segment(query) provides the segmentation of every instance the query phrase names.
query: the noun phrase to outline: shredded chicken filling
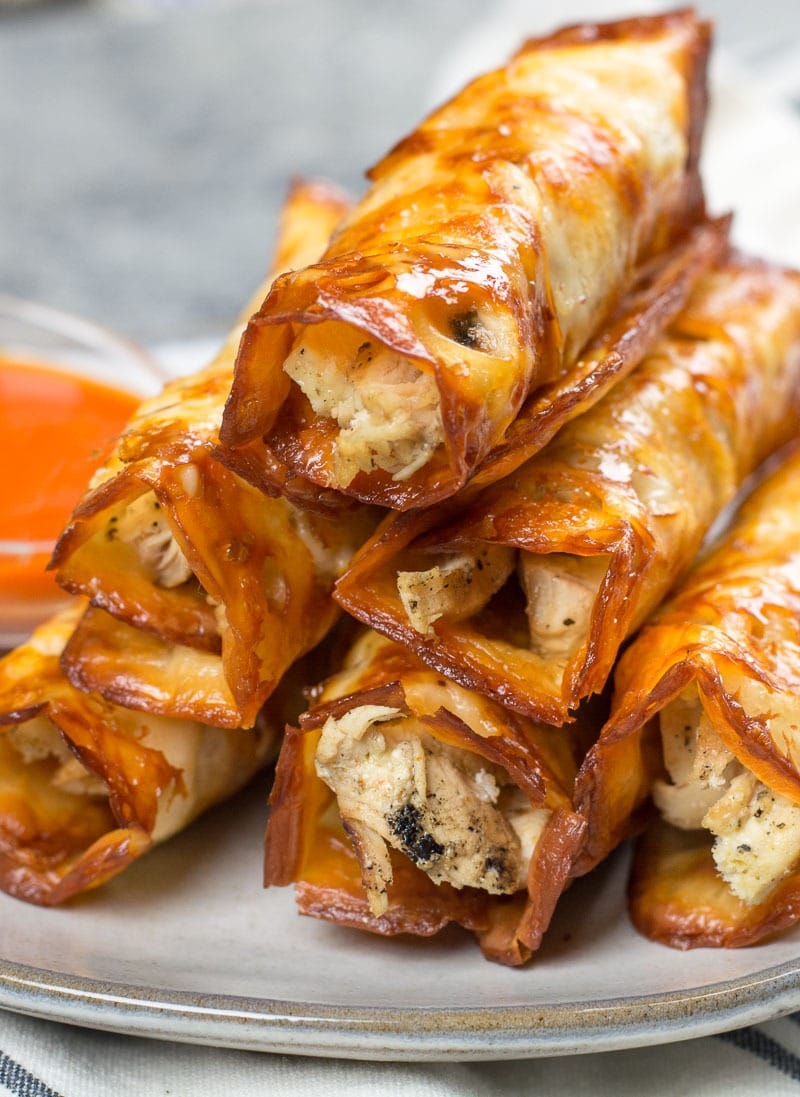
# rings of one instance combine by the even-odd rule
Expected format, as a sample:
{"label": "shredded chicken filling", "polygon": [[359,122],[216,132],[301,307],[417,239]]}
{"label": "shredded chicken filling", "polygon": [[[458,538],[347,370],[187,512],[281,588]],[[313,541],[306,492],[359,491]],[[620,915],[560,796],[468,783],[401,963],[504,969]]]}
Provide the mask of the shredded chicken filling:
{"label": "shredded chicken filling", "polygon": [[517,556],[517,573],[525,597],[531,650],[545,659],[564,665],[588,639],[593,611],[608,564],[608,557],[580,557],[557,553],[540,555],[516,550],[506,546],[486,544],[471,553],[461,553],[445,557],[428,570],[397,572],[397,589],[408,620],[418,633],[429,637],[435,635],[432,626],[439,619],[454,621],[464,620],[478,612],[503,585],[513,570]]}
{"label": "shredded chicken filling", "polygon": [[105,797],[109,794],[105,783],[97,776],[89,772],[71,750],[56,728],[44,717],[36,717],[9,729],[4,733],[8,741],[26,765],[47,761],[52,762],[52,772],[49,779],[51,784],[60,791],[82,796]]}
{"label": "shredded chicken filling", "polygon": [[706,828],[714,837],[712,853],[719,873],[737,897],[751,904],[762,902],[784,877],[800,863],[800,806],[768,787],[738,762],[715,731],[701,703],[696,687],[691,687],[662,710],[660,720],[665,767],[671,780],[655,782],[654,799],[665,820],[682,829]]}
{"label": "shredded chicken filling", "polygon": [[134,547],[143,565],[151,574],[153,581],[162,587],[169,588],[179,586],[192,576],[192,571],[185,556],[176,541],[159,503],[152,492],[146,492],[128,505],[118,516],[114,524],[115,536],[120,540]]}
{"label": "shredded chicken filling", "polygon": [[284,370],[300,387],[316,414],[335,420],[339,429],[334,456],[334,487],[346,487],[358,473],[382,469],[390,473],[395,481],[403,481],[425,465],[444,437],[438,391],[434,378],[403,357],[377,342],[340,324],[330,322],[307,327],[298,338],[284,364]]}
{"label": "shredded chicken filling", "polygon": [[323,728],[316,754],[316,771],[336,795],[342,821],[352,840],[362,871],[362,878],[372,911],[377,917],[386,912],[392,875],[389,847],[401,852],[436,883],[447,883],[457,888],[475,887],[493,894],[510,894],[525,887],[530,859],[551,812],[533,807],[502,770],[478,756],[443,743],[432,737],[416,719],[405,717],[396,709],[377,706],[360,706],[337,718],[330,717]]}

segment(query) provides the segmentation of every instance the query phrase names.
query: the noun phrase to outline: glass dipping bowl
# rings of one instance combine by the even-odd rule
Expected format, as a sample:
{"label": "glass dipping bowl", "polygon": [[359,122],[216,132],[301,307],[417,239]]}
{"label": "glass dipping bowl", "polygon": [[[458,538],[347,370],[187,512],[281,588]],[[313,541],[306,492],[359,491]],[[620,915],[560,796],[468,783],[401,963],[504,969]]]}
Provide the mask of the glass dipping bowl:
{"label": "glass dipping bowl", "polygon": [[[156,361],[140,348],[87,320],[35,303],[0,294],[0,359],[13,364],[42,366],[48,371],[69,378],[82,379],[132,395],[136,401],[157,393],[167,379]],[[44,572],[60,530],[54,530],[52,538],[32,539],[19,528],[7,528],[17,522],[8,515],[8,506],[0,506],[0,652],[23,641],[34,627],[64,605],[69,596],[59,589],[50,573]],[[0,438],[0,499],[9,497],[15,470],[12,460],[5,459]],[[30,449],[36,448],[36,426],[31,426]],[[87,465],[87,485],[93,469]]]}

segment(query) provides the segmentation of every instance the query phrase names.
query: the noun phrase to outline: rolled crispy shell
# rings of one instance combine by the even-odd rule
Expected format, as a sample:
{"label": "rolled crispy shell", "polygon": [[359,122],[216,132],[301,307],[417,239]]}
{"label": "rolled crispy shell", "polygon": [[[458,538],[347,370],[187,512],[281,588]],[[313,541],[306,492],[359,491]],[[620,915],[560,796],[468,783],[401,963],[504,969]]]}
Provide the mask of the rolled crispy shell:
{"label": "rolled crispy shell", "polygon": [[[245,332],[220,436],[229,451],[263,439],[261,476],[303,496],[302,479],[399,510],[427,505],[452,495],[487,461],[486,479],[496,479],[543,444],[576,405],[588,406],[640,358],[648,342],[685,299],[687,272],[705,246],[686,233],[702,220],[703,206],[697,165],[705,105],[704,75],[709,28],[684,11],[598,26],[575,27],[529,43],[503,68],[480,78],[433,115],[371,171],[372,188],[340,230],[320,263],[279,280]],[[405,363],[404,382],[413,375],[432,400],[429,426],[401,470],[364,444],[355,471],[341,472],[342,437],[364,414],[312,408],[322,394],[312,371],[302,385],[283,370],[294,341],[317,326],[335,333],[324,350],[334,382],[349,393],[350,351],[332,345],[340,336],[362,352],[372,346]],[[504,449],[508,433],[530,395],[550,384],[560,386],[547,396],[547,408],[530,405],[515,443]],[[623,319],[612,320],[630,292]],[[666,253],[681,240],[679,255]],[[593,338],[594,348],[578,361]]]}
{"label": "rolled crispy shell", "polygon": [[[800,452],[795,448],[748,498],[725,537],[625,652],[616,674],[612,714],[596,746],[588,754],[577,783],[576,805],[589,822],[589,838],[576,871],[585,871],[633,828],[655,778],[662,773],[661,748],[654,717],[693,684],[712,729],[739,764],[771,791],[795,804],[800,804],[797,728],[800,723]],[[737,899],[714,869],[709,831],[680,834],[662,822],[639,849],[632,886],[632,908],[635,921],[648,935],[676,946],[750,944],[795,921],[800,911],[797,898],[800,878],[797,868],[789,870],[766,897],[750,903]]]}
{"label": "rolled crispy shell", "polygon": [[[410,652],[370,632],[358,642],[345,669],[328,681],[313,708],[301,720],[301,727],[288,730],[278,762],[266,838],[265,885],[294,884],[300,912],[383,935],[403,933],[430,936],[452,921],[476,933],[487,957],[506,964],[522,964],[539,945],[584,836],[584,823],[571,809],[572,781],[578,757],[586,746],[587,731],[584,726],[568,735],[518,717],[483,697],[444,681],[417,661]],[[341,717],[357,708],[374,705],[394,708],[421,721],[428,735],[501,768],[535,808],[549,808],[550,817],[528,866],[527,889],[508,895],[491,895],[474,887],[457,888],[447,883],[435,883],[407,857],[393,850],[391,854],[393,877],[384,914],[373,914],[362,883],[362,868],[368,855],[358,850],[358,835],[344,829],[332,790],[317,775],[314,760],[322,728],[330,716]]]}
{"label": "rolled crispy shell", "polygon": [[[761,461],[795,435],[800,407],[800,274],[737,256],[702,279],[689,303],[637,369],[593,408],[564,427],[550,445],[511,476],[487,488],[444,521],[426,513],[391,519],[358,554],[337,585],[335,597],[350,613],[411,648],[431,666],[529,716],[561,724],[584,697],[602,689],[621,645],[689,568],[714,520]],[[398,590],[398,574],[418,573],[449,560],[500,546],[516,551],[519,566],[567,567],[577,575],[596,576],[589,611],[565,602],[553,641],[546,634],[533,641],[521,585],[514,575],[494,598],[465,617],[459,604],[424,630],[414,625]],[[558,631],[562,625],[575,627],[564,646]]]}
{"label": "rolled crispy shell", "polygon": [[206,808],[237,791],[267,760],[277,744],[278,725],[264,718],[255,730],[222,730],[194,722],[135,713],[110,703],[97,694],[84,694],[72,687],[60,669],[59,656],[85,606],[81,601],[37,629],[30,640],[0,661],[0,888],[21,899],[43,905],[56,905],[111,878],[154,845],[176,833]]}
{"label": "rolled crispy shell", "polygon": [[[52,564],[64,589],[87,596],[96,607],[167,642],[213,654],[220,652],[233,707],[228,726],[250,726],[289,664],[320,641],[338,614],[328,595],[335,575],[372,526],[363,509],[341,516],[336,523],[311,514],[299,514],[284,499],[269,499],[221,464],[213,456],[223,405],[231,383],[234,354],[242,328],[239,324],[212,365],[194,376],[171,382],[160,396],[143,404],[92,487],[76,509],[55,550]],[[319,252],[346,205],[338,192],[312,185],[294,189],[284,214],[278,261],[292,264]],[[183,564],[176,579],[163,580],[155,563],[138,547],[150,524],[171,540],[169,552]],[[134,540],[121,533],[134,507],[144,507]],[[75,645],[69,670],[75,681],[84,680]]]}

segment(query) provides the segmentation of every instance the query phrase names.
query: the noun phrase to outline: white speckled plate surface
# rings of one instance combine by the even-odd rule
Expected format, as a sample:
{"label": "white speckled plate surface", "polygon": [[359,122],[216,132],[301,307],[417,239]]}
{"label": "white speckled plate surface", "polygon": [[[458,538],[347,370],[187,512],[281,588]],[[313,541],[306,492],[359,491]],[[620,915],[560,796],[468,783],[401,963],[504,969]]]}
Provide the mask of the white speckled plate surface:
{"label": "white speckled plate surface", "polygon": [[596,879],[580,881],[565,898],[544,948],[529,967],[514,971],[485,962],[470,935],[454,929],[432,940],[380,939],[297,916],[290,889],[263,891],[260,886],[264,791],[256,786],[236,804],[214,811],[189,831],[151,854],[109,885],[65,910],[42,910],[0,895],[0,1006],[35,1015],[113,1031],[258,1050],[368,1058],[464,1059],[544,1056],[665,1042],[727,1029],[800,1008],[800,932],[753,950],[676,952],[649,942],[633,932],[623,908],[625,857],[618,857]]}

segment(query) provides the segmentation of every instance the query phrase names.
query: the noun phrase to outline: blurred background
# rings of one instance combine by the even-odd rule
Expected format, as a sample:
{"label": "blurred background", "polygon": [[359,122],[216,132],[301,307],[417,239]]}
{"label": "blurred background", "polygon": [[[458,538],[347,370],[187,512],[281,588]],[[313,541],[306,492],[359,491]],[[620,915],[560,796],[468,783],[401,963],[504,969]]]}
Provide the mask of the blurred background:
{"label": "blurred background", "polygon": [[[419,120],[425,111],[482,67],[501,61],[520,38],[569,21],[652,10],[658,5],[594,0],[545,5],[534,0],[140,0],[67,0],[45,3],[0,1],[0,289],[91,317],[147,345],[217,335],[228,327],[268,265],[278,207],[293,176],[328,176],[357,194],[364,188],[363,171]],[[703,0],[698,8],[716,21],[720,54],[715,67],[715,118],[706,169],[715,210],[736,205],[739,241],[777,258],[800,264],[800,3],[796,0]]]}

